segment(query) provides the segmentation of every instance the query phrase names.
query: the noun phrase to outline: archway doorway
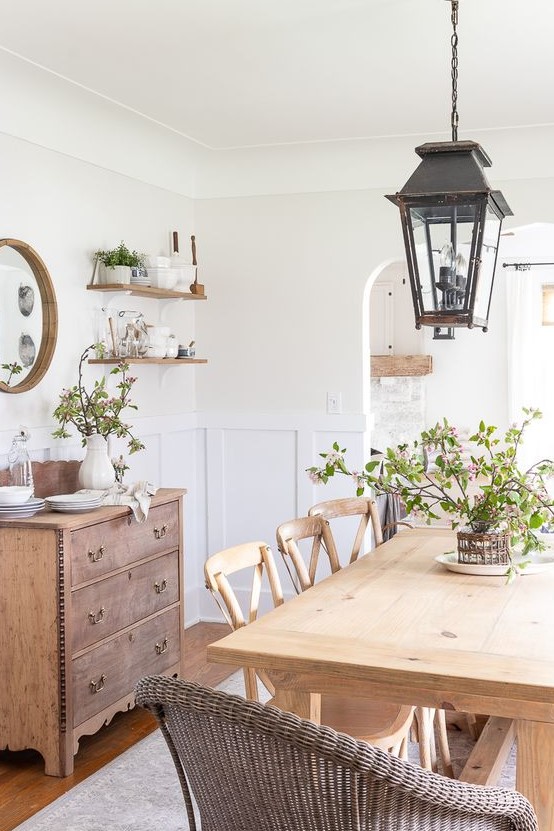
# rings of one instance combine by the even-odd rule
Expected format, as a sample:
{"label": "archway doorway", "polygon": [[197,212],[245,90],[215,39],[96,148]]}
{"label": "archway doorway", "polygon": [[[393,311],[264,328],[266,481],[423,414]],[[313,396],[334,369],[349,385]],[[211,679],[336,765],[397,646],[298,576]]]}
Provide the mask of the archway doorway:
{"label": "archway doorway", "polygon": [[367,360],[364,382],[367,389],[367,410],[371,427],[371,446],[378,450],[414,439],[424,427],[425,405],[425,385],[424,362],[414,360],[425,355],[425,333],[415,329],[410,287],[405,263],[401,261],[389,261],[380,265],[369,277],[366,289],[367,306],[364,311],[364,320],[366,324],[364,340],[364,356]]}

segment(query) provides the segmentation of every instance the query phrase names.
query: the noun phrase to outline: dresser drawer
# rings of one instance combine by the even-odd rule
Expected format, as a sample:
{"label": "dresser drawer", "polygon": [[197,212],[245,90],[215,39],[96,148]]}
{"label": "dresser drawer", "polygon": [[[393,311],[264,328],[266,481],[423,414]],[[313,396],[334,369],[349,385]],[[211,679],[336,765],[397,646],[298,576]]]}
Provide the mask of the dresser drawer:
{"label": "dresser drawer", "polygon": [[134,562],[149,555],[179,547],[179,503],[175,501],[151,508],[146,521],[140,524],[136,522],[133,516],[121,517],[77,530],[72,533],[71,554],[72,585],[77,585]]}
{"label": "dresser drawer", "polygon": [[130,692],[139,678],[148,674],[162,674],[172,666],[179,663],[179,608],[173,608],[86,653],[73,661],[73,695],[74,715],[73,726],[75,727]]}
{"label": "dresser drawer", "polygon": [[109,636],[122,629],[147,617],[179,600],[179,581],[178,552],[175,551],[74,591],[72,595],[71,629],[72,635],[72,653],[77,652]]}

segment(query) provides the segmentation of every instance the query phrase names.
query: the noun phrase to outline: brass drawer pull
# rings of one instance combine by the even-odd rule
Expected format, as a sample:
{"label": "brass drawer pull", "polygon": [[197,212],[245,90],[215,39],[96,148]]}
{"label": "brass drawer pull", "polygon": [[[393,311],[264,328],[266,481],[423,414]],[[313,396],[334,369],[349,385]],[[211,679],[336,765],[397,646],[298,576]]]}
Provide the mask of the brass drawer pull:
{"label": "brass drawer pull", "polygon": [[89,559],[93,562],[97,562],[103,559],[104,554],[105,550],[102,544],[97,551],[89,550],[88,555]]}
{"label": "brass drawer pull", "polygon": [[168,639],[166,638],[165,637],[161,645],[158,643],[155,644],[155,650],[158,655],[160,655],[168,651]]}
{"label": "brass drawer pull", "polygon": [[88,616],[89,622],[93,625],[101,623],[104,620],[105,608],[101,607],[99,611],[95,614],[93,611],[89,612]]}
{"label": "brass drawer pull", "polygon": [[91,694],[95,694],[99,692],[104,688],[106,679],[106,677],[103,673],[98,681],[90,681],[89,687]]}
{"label": "brass drawer pull", "polygon": [[166,591],[167,589],[167,582],[164,578],[161,583],[155,582],[154,586],[156,593],[160,594]]}
{"label": "brass drawer pull", "polygon": [[160,539],[166,536],[166,535],[168,528],[167,524],[165,524],[160,527],[162,528],[155,527],[154,530],[154,535],[156,539]]}

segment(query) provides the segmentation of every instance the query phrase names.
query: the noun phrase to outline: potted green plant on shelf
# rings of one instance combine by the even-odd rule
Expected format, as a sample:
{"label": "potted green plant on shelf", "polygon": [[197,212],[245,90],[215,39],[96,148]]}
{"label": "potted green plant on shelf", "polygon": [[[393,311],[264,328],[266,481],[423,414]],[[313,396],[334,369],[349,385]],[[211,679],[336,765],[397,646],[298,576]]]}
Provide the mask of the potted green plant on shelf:
{"label": "potted green plant on shelf", "polygon": [[106,376],[94,381],[92,390],[87,390],[83,377],[83,369],[90,352],[97,350],[97,344],[93,344],[84,350],[79,359],[77,384],[67,389],[63,389],[53,415],[60,425],[52,434],[56,438],[70,438],[71,434],[68,428],[72,425],[82,437],[82,444],[87,447],[87,453],[80,470],[80,482],[83,488],[104,489],[113,485],[116,479],[115,471],[108,452],[108,440],[109,436],[127,439],[130,455],[144,448],[144,444],[132,434],[131,427],[123,418],[123,410],[138,410],[130,397],[131,390],[137,379],[128,375],[129,365],[123,362],[113,367],[108,376],[118,377],[115,394],[109,394]]}
{"label": "potted green plant on shelf", "polygon": [[136,250],[130,250],[122,240],[116,248],[108,250],[99,250],[95,252],[95,269],[100,263],[99,281],[104,283],[125,284],[129,283],[133,269],[143,269],[146,255],[138,253]]}
{"label": "potted green plant on shelf", "polygon": [[[440,519],[439,510],[451,518],[452,528],[458,530],[458,557],[460,561],[486,565],[494,563],[507,564],[509,578],[530,561],[527,556],[534,550],[545,548],[540,536],[540,529],[547,526],[554,520],[554,503],[547,489],[548,480],[554,478],[554,463],[546,458],[521,471],[516,457],[525,433],[531,423],[542,416],[539,410],[524,408],[522,424],[510,427],[501,440],[497,435],[497,428],[482,421],[466,443],[461,441],[458,430],[445,419],[430,429],[422,432],[419,440],[387,449],[382,458],[368,462],[362,471],[350,470],[345,461],[346,450],[334,442],[331,452],[320,454],[324,461],[322,465],[309,468],[308,473],[314,483],[325,483],[337,473],[352,478],[358,496],[368,487],[376,494],[388,494],[401,500],[410,516],[421,519],[428,524]],[[522,548],[522,558],[516,565],[510,553],[517,545]]]}

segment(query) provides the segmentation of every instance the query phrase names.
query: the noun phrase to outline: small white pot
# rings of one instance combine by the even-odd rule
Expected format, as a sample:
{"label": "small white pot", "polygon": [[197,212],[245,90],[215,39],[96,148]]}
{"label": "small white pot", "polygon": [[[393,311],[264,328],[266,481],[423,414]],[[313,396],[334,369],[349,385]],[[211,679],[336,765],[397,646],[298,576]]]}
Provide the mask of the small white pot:
{"label": "small white pot", "polygon": [[112,267],[106,267],[106,276],[108,284],[130,284],[131,274],[131,269],[127,266],[116,266]]}

